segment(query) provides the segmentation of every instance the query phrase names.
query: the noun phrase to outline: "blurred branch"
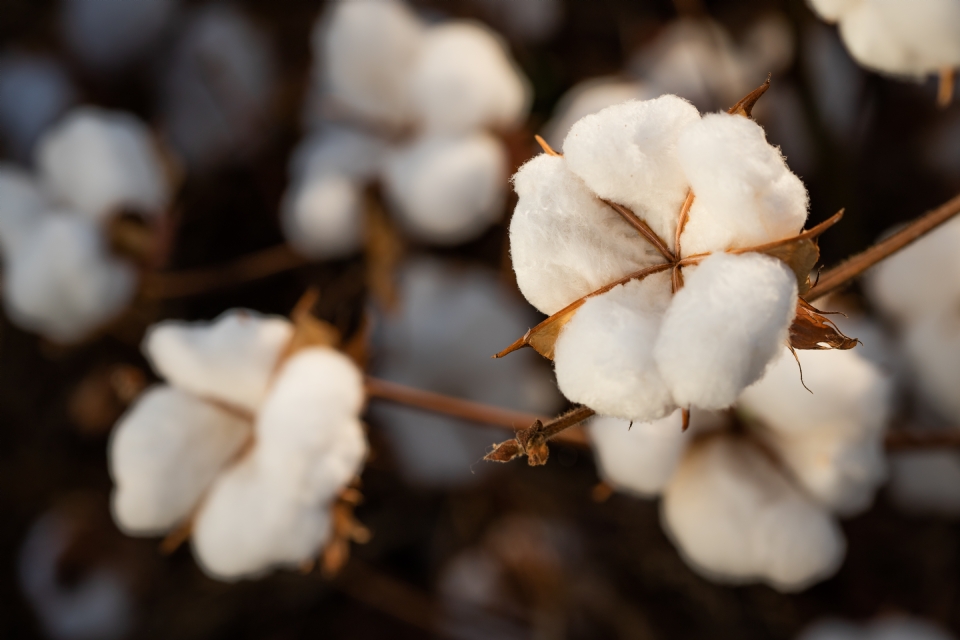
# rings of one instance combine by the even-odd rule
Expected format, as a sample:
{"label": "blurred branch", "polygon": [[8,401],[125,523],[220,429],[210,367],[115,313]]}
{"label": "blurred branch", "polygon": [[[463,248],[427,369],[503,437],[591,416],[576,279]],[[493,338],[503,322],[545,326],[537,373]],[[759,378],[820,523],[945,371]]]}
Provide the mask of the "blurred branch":
{"label": "blurred branch", "polygon": [[885,440],[885,450],[890,451],[907,451],[912,450],[960,448],[960,430],[955,429],[933,430],[919,430],[897,429],[887,432]]}
{"label": "blurred branch", "polygon": [[335,585],[346,595],[375,609],[431,634],[436,634],[437,608],[430,596],[407,584],[377,571],[365,563],[352,557],[336,578]]}
{"label": "blurred branch", "polygon": [[951,219],[960,212],[960,194],[945,203],[915,220],[893,235],[821,274],[816,285],[811,288],[803,298],[808,302],[812,302],[839,289],[877,263],[902,249],[932,230]]}

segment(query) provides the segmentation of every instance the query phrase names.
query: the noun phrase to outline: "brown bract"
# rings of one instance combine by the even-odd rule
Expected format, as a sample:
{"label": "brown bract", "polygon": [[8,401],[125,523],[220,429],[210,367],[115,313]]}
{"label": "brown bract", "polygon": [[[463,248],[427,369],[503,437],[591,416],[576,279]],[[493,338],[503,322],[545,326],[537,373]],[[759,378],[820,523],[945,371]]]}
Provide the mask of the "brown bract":
{"label": "brown bract", "polygon": [[860,342],[856,339],[845,336],[830,319],[821,312],[801,298],[798,300],[796,316],[789,329],[789,339],[791,348],[803,350],[821,350],[832,349],[847,350],[853,348]]}

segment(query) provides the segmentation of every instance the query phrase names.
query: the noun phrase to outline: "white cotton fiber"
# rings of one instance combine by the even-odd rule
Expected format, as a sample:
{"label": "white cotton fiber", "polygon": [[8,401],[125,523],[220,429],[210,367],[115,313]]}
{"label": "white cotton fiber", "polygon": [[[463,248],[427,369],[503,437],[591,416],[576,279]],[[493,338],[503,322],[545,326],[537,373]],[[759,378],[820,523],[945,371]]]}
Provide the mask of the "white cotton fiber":
{"label": "white cotton fiber", "polygon": [[808,197],[805,187],[798,177],[790,171],[778,149],[767,143],[763,129],[750,119],[724,113],[708,115],[685,129],[678,142],[679,162],[696,196],[681,241],[684,256],[718,250],[750,247],[792,236],[800,231],[807,217]]}
{"label": "white cotton fiber", "polygon": [[942,312],[934,313],[909,325],[903,335],[902,344],[908,367],[913,375],[910,380],[919,392],[922,398],[931,404],[942,416],[955,423],[960,422],[960,394],[957,389],[960,384],[960,321],[955,308]]}
{"label": "white cotton fiber", "polygon": [[960,457],[955,450],[924,451],[901,451],[890,456],[891,473],[889,491],[894,503],[905,512],[919,514],[935,514],[951,517],[960,516]]}
{"label": "white cotton fiber", "polygon": [[387,200],[400,225],[415,239],[426,242],[450,245],[474,239],[502,216],[506,196],[508,168],[506,150],[498,139],[483,131],[460,136],[422,137],[388,156],[383,177],[383,184]]}
{"label": "white cotton fiber", "polygon": [[707,409],[721,409],[732,405],[743,389],[759,379],[770,361],[778,354],[787,337],[787,330],[795,314],[797,295],[796,278],[790,269],[777,259],[754,253],[738,255],[718,253],[706,258],[691,274],[688,268],[684,288],[676,293],[662,321],[662,328],[654,349],[655,360],[677,403],[680,407],[692,405]]}
{"label": "white cotton fiber", "polygon": [[316,505],[303,502],[274,479],[264,473],[253,456],[249,456],[220,475],[213,484],[194,523],[191,544],[195,558],[205,573],[218,580],[233,581],[243,578],[258,578],[274,567],[295,568],[302,563],[316,557],[329,537],[331,529],[331,519],[327,505]]}
{"label": "white cotton fiber", "polygon": [[152,535],[165,532],[189,516],[215,477],[252,435],[251,425],[245,420],[179,389],[159,384],[146,391],[118,422],[112,434],[109,447],[110,473],[115,485],[112,497],[112,511],[117,524],[128,533]]}
{"label": "white cotton fiber", "polygon": [[362,186],[353,179],[339,173],[316,173],[304,176],[289,187],[281,205],[281,222],[284,236],[289,244],[299,253],[307,258],[319,260],[347,257],[362,247],[364,227],[364,195]]}
{"label": "white cotton fiber", "polygon": [[563,148],[567,165],[597,196],[626,206],[649,225],[672,250],[678,216],[689,186],[677,157],[677,144],[682,132],[700,119],[697,109],[688,102],[672,95],[665,95],[653,100],[628,102],[610,107],[585,117],[574,124],[564,141]]}
{"label": "white cotton fiber", "polygon": [[602,295],[589,298],[564,327],[555,346],[554,364],[559,388],[570,401],[589,406],[600,414],[641,422],[663,418],[676,408],[669,389],[662,378],[654,360],[653,351],[663,314],[670,301],[670,273],[666,272],[618,286]]}
{"label": "white cotton fiber", "polygon": [[584,117],[598,112],[604,108],[632,100],[644,100],[654,98],[659,94],[653,86],[614,76],[606,76],[582,81],[565,93],[560,99],[550,120],[544,127],[542,135],[554,148],[561,149],[565,138],[573,125]]}
{"label": "white cotton fiber", "polygon": [[520,289],[526,298],[543,313],[552,314],[579,298],[628,274],[664,261],[663,257],[611,208],[597,199],[578,177],[567,169],[565,159],[542,154],[524,164],[512,179],[519,198],[510,225],[510,246],[512,262]]}
{"label": "white cotton fiber", "polygon": [[420,53],[423,28],[408,7],[398,0],[352,0],[333,3],[329,13],[317,23],[312,38],[315,58],[322,62],[324,82],[333,99],[362,118],[393,126],[407,125],[411,119],[410,75]]}
{"label": "white cotton fiber", "polygon": [[680,460],[692,438],[693,431],[683,432],[680,411],[653,422],[636,422],[631,426],[629,421],[602,416],[593,419],[586,425],[600,475],[605,481],[616,489],[646,497],[659,494],[671,479]]}
{"label": "white cotton fiber", "polygon": [[799,591],[837,571],[845,551],[845,540],[836,522],[789,483],[759,449],[744,440],[722,436],[711,438],[692,447],[665,490],[661,512],[663,525],[680,549],[683,556],[698,571],[715,580],[734,583],[762,581],[783,592]]}
{"label": "white cotton fiber", "polygon": [[47,205],[46,197],[32,176],[12,165],[0,164],[0,255],[10,256],[19,247],[26,243],[30,233],[38,225]]}
{"label": "white cotton fiber", "polygon": [[367,452],[367,444],[359,416],[364,399],[363,381],[360,371],[348,357],[330,348],[315,347],[298,351],[283,365],[256,420],[257,446],[253,454],[262,473],[297,502],[319,508],[334,498],[360,471]]}
{"label": "white cotton fiber", "polygon": [[265,398],[280,355],[293,335],[293,327],[285,318],[265,316],[246,310],[228,310],[209,323],[190,323],[172,320],[163,321],[150,327],[144,339],[142,348],[155,370],[171,384],[212,401],[221,402],[246,411],[256,412]]}
{"label": "white cotton fiber", "polygon": [[3,275],[4,304],[9,317],[20,326],[37,332],[57,342],[67,343],[76,341],[121,312],[135,294],[137,276],[133,267],[108,255],[100,229],[91,221],[73,212],[54,212],[45,215],[37,226],[6,260]]}
{"label": "white cotton fiber", "polygon": [[387,143],[383,139],[360,129],[340,126],[331,127],[327,126],[320,129],[299,143],[290,161],[289,172],[292,178],[337,173],[358,180],[371,180],[378,174],[383,157],[387,151]]}
{"label": "white cotton fiber", "polygon": [[846,14],[859,5],[864,4],[867,0],[808,0],[808,3],[821,18],[829,22],[835,22],[839,20]]}
{"label": "white cotton fiber", "polygon": [[478,23],[452,22],[429,28],[424,36],[422,48],[413,68],[410,83],[415,112],[425,131],[436,133],[463,133],[480,128],[509,129],[518,126],[530,107],[531,90],[517,65],[509,58],[505,45],[495,33]]}
{"label": "white cotton fiber", "polygon": [[799,351],[798,355],[803,371],[803,381],[812,393],[801,384],[800,370],[793,356],[786,349],[767,371],[761,380],[744,391],[737,407],[760,420],[765,427],[761,435],[809,493],[831,509],[843,515],[853,515],[870,507],[876,489],[886,478],[886,460],[883,448],[883,438],[891,410],[892,385],[890,378],[853,350]]}
{"label": "white cotton fiber", "polygon": [[29,160],[34,143],[43,131],[54,122],[75,99],[75,92],[66,70],[55,58],[22,53],[11,53],[0,57],[0,132],[7,155],[22,161]]}
{"label": "white cotton fiber", "polygon": [[81,107],[71,111],[64,119],[44,134],[37,145],[36,162],[43,179],[60,200],[81,211],[94,220],[101,220],[124,209],[134,210],[145,215],[159,215],[170,200],[170,190],[161,159],[148,127],[131,115],[92,107]]}

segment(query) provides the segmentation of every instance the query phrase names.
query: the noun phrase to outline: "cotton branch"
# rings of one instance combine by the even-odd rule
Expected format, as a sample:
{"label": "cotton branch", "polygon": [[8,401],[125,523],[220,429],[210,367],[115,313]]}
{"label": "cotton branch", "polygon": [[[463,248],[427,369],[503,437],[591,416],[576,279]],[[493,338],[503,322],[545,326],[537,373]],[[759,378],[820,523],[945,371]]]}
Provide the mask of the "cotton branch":
{"label": "cotton branch", "polygon": [[495,445],[494,449],[483,458],[488,461],[508,462],[520,456],[527,455],[529,466],[539,466],[545,464],[549,456],[548,441],[562,435],[568,429],[595,415],[595,411],[585,406],[579,406],[545,423],[538,419],[529,427],[517,433],[515,438]]}

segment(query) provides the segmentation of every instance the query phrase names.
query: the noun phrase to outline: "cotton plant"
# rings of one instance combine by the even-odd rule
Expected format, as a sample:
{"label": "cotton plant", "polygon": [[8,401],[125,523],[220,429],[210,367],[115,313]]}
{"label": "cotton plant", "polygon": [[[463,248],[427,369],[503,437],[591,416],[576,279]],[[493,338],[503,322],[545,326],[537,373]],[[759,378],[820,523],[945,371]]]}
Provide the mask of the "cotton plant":
{"label": "cotton plant", "polygon": [[34,151],[36,173],[8,165],[0,168],[0,253],[3,259],[3,304],[13,323],[60,343],[77,342],[119,314],[135,297],[138,281],[137,265],[113,251],[111,234],[122,214],[135,214],[148,225],[156,223],[171,201],[173,181],[161,151],[147,126],[130,114],[91,107],[74,108],[41,136]]}
{"label": "cotton plant", "polygon": [[759,382],[744,390],[732,414],[694,414],[692,430],[682,432],[679,412],[649,423],[633,423],[606,416],[594,418],[587,426],[601,476],[615,490],[643,497],[661,497],[661,524],[688,564],[707,578],[726,583],[764,582],[781,591],[799,591],[833,574],[841,564],[847,545],[836,519],[866,511],[887,473],[883,442],[890,411],[891,378],[854,351],[803,351],[798,356],[807,390],[798,383],[797,361],[786,349]]}
{"label": "cotton plant", "polygon": [[857,62],[868,69],[896,76],[921,80],[933,74],[940,74],[941,84],[939,99],[942,104],[949,104],[953,93],[953,79],[960,62],[960,0],[808,0],[811,7],[825,21],[837,24],[846,47]]}
{"label": "cotton plant", "polygon": [[226,581],[259,577],[275,568],[307,566],[324,550],[324,561],[336,563],[348,539],[361,537],[365,531],[352,519],[348,506],[350,486],[361,470],[369,449],[360,417],[365,398],[363,376],[352,360],[332,347],[323,330],[310,329],[312,325],[244,310],[229,310],[211,322],[164,321],[149,329],[142,349],[155,370],[165,381],[146,390],[116,425],[109,446],[110,471],[115,485],[112,497],[113,516],[120,527],[130,535],[188,534],[197,563],[209,576]]}
{"label": "cotton plant", "polygon": [[339,258],[357,251],[364,239],[366,200],[375,185],[399,226],[415,241],[445,245],[461,243],[475,238],[502,217],[509,163],[506,145],[496,134],[519,126],[529,109],[529,85],[497,35],[477,23],[453,20],[427,25],[400,0],[361,0],[336,3],[319,19],[313,33],[314,67],[313,87],[306,108],[306,121],[313,131],[299,146],[290,165],[291,182],[280,208],[285,235],[292,246],[303,255],[313,259]]}
{"label": "cotton plant", "polygon": [[953,636],[938,626],[927,620],[920,618],[897,615],[878,618],[862,626],[841,619],[825,619],[813,623],[798,636],[798,640],[952,640]]}

